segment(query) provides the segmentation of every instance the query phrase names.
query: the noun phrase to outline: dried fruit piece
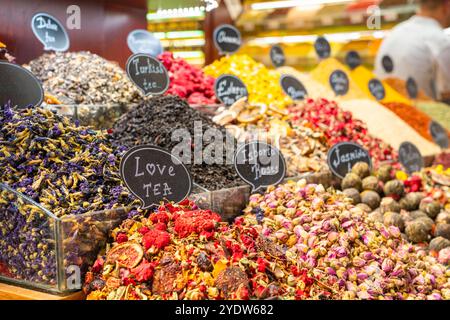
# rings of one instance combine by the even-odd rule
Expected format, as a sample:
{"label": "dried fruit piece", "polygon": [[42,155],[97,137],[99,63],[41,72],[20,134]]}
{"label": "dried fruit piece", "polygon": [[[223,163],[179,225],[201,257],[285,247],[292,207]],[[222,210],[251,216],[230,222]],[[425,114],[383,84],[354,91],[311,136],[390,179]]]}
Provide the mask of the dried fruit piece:
{"label": "dried fruit piece", "polygon": [[139,264],[142,259],[144,255],[144,251],[142,247],[138,244],[133,242],[126,242],[120,244],[117,246],[112,248],[107,254],[107,263],[113,263],[118,262],[120,266],[128,268],[134,268]]}

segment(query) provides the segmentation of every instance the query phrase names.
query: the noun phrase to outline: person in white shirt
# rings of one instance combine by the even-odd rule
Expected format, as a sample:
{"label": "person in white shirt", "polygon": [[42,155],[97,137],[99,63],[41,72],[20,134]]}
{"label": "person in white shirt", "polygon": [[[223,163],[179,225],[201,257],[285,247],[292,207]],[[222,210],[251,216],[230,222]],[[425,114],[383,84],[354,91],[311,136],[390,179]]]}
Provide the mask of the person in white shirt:
{"label": "person in white shirt", "polygon": [[419,10],[416,15],[394,27],[382,42],[375,61],[375,73],[382,79],[388,77],[394,77],[406,80],[412,77],[420,89],[424,90],[427,95],[437,100],[450,101],[450,35],[445,33],[444,28],[450,27],[450,0],[419,0]]}

